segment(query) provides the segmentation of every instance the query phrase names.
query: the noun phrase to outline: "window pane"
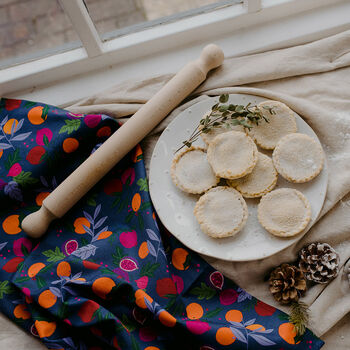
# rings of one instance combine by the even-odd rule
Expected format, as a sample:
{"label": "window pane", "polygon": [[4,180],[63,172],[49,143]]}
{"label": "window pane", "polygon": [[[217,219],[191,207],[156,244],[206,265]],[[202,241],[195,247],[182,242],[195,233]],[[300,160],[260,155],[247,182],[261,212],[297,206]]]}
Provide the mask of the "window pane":
{"label": "window pane", "polygon": [[218,3],[218,0],[169,0],[171,1],[165,0],[140,0],[139,2],[141,3],[147,18],[147,20],[151,20],[187,11],[197,8],[203,7],[207,5]]}
{"label": "window pane", "polygon": [[[104,40],[127,32],[120,29],[143,23],[147,26],[147,22],[152,21],[149,25],[155,25],[160,18],[179,14],[190,15],[199,12],[222,6],[227,6],[236,3],[242,2],[243,0],[222,1],[214,0],[84,0],[90,15],[99,33]],[[138,27],[138,30],[143,29],[143,27]],[[185,11],[191,11],[187,14]],[[132,31],[133,27],[129,30]]]}
{"label": "window pane", "polygon": [[70,21],[63,11],[58,0],[0,0],[0,67],[9,66],[76,47],[81,46],[78,36],[74,30]]}

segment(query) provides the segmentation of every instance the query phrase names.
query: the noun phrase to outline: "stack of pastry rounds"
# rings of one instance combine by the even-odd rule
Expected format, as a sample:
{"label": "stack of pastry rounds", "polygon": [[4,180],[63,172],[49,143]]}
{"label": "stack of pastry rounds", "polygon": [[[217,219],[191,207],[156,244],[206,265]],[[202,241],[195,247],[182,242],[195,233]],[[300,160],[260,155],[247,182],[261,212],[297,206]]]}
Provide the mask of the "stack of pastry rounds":
{"label": "stack of pastry rounds", "polygon": [[[279,174],[290,182],[300,183],[312,180],[321,172],[324,162],[324,155],[321,146],[312,138],[306,135],[298,133],[294,112],[281,102],[275,101],[264,101],[257,106],[269,122],[261,121],[259,125],[255,125],[248,131],[239,126],[229,130],[222,127],[214,128],[207,133],[200,134],[208,148],[191,147],[175,156],[171,168],[171,176],[175,185],[183,191],[193,194],[202,194],[195,205],[194,214],[202,231],[214,238],[221,238],[236,235],[246,224],[248,216],[248,208],[244,198],[261,198],[258,208],[258,219],[260,223],[269,233],[281,237],[292,237],[303,231],[311,220],[311,207],[306,197],[299,191],[289,188],[280,188],[274,191]],[[272,159],[267,155],[258,151],[257,146],[266,150],[273,150]],[[220,179],[225,179],[227,186],[218,186]]]}

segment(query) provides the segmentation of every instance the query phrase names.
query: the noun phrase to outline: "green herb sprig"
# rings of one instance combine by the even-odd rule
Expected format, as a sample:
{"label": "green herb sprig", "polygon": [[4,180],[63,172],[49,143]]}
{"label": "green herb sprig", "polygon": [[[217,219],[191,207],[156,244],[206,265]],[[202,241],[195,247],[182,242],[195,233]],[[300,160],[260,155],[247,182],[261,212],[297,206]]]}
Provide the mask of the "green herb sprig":
{"label": "green herb sprig", "polygon": [[298,301],[300,302],[293,302],[291,305],[291,312],[289,318],[289,322],[290,322],[294,325],[296,332],[296,337],[299,338],[305,333],[307,325],[308,325],[309,317],[309,310],[306,304],[302,302]]}
{"label": "green herb sprig", "polygon": [[[200,134],[210,132],[213,128],[224,127],[230,130],[233,126],[240,125],[250,130],[254,125],[258,125],[263,120],[268,123],[269,121],[256,106],[249,103],[245,106],[232,104],[225,104],[229,98],[229,94],[222,94],[219,98],[219,103],[214,104],[211,109],[211,112],[201,119],[199,124],[187,140],[183,141],[183,145],[174,152],[176,153],[184,147],[191,147],[193,143],[199,138]],[[275,114],[273,108],[266,106],[262,107],[267,110],[272,114]]]}

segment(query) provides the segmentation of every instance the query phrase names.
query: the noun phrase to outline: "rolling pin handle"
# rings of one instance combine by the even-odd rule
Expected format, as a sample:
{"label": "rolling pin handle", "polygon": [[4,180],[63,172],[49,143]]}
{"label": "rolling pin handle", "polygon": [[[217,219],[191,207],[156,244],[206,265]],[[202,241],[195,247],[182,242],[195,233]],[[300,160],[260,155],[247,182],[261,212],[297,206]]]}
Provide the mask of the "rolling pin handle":
{"label": "rolling pin handle", "polygon": [[197,63],[198,65],[205,75],[211,70],[221,65],[224,59],[224,54],[221,48],[218,46],[214,44],[210,44],[206,46],[205,46],[201,53],[200,57],[198,58]]}
{"label": "rolling pin handle", "polygon": [[25,217],[22,222],[21,226],[23,230],[27,233],[27,235],[33,238],[38,238],[42,236],[46,231],[52,220],[57,219],[57,217],[50,212],[43,204],[39,210]]}

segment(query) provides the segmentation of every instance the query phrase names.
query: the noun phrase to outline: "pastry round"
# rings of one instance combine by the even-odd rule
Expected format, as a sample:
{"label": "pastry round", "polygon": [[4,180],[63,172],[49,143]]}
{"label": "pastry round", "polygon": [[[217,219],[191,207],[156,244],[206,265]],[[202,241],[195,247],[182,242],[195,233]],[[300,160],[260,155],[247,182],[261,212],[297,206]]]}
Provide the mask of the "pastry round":
{"label": "pastry round", "polygon": [[171,170],[171,176],[175,185],[185,192],[195,194],[200,194],[204,192],[217,184],[220,179],[216,177],[212,169],[207,160],[207,155],[204,149],[199,147],[191,147],[176,155],[173,160]]}
{"label": "pastry round", "polygon": [[[293,111],[283,103],[276,101],[265,101],[258,104],[258,107],[268,122],[262,120],[259,125],[255,125],[247,132],[261,148],[270,150],[274,149],[280,138],[286,135],[297,131],[297,125]],[[271,108],[274,114],[270,114],[269,108]]]}
{"label": "pastry round", "polygon": [[228,131],[230,132],[222,133],[215,137],[213,141],[209,144],[207,152],[208,161],[212,168],[216,176],[228,179],[234,179],[242,177],[252,172],[253,169],[257,162],[258,149],[252,139],[243,132],[235,131]]}
{"label": "pastry round", "polygon": [[213,238],[220,238],[232,236],[239,232],[244,226],[248,217],[248,211],[246,203],[241,194],[236,190],[227,186],[218,186],[207,191],[197,202],[194,209],[194,214],[200,225],[201,230]]}
{"label": "pastry round", "polygon": [[322,170],[324,163],[324,154],[321,145],[311,137],[307,135],[299,133],[294,133],[285,136],[279,140],[273,153],[273,162],[279,174],[287,180],[294,183],[303,183],[314,179]]}
{"label": "pastry round", "polygon": [[308,200],[301,192],[291,188],[281,188],[268,193],[263,196],[258,206],[258,219],[261,224],[267,231],[276,236],[283,237],[291,237],[296,235],[304,230],[310,221],[311,217],[311,208]]}
{"label": "pastry round", "polygon": [[273,190],[276,185],[278,177],[278,173],[275,169],[271,158],[266,155],[259,152],[258,155],[258,160],[256,165],[251,173],[241,178],[233,180],[227,180],[229,185],[236,188],[244,197],[249,198],[253,198],[260,197],[270,191]]}

